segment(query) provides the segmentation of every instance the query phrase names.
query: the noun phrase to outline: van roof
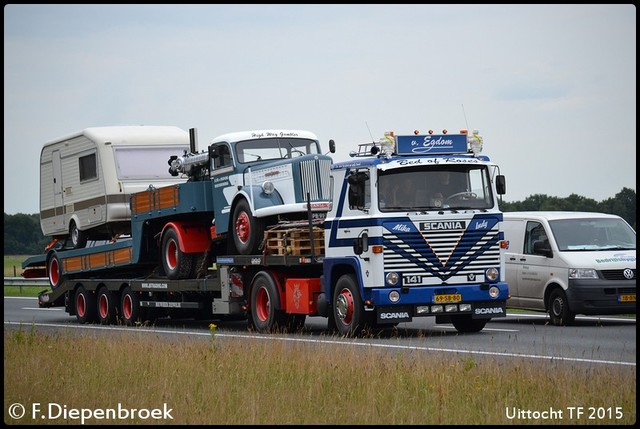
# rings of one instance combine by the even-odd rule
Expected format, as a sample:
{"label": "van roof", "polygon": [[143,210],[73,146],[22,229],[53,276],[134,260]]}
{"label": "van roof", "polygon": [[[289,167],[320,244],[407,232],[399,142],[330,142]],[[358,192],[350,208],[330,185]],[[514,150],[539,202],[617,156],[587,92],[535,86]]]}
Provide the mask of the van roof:
{"label": "van roof", "polygon": [[187,131],[175,126],[123,125],[125,126],[114,126],[90,127],[56,139],[46,142],[45,146],[68,140],[76,137],[84,135],[96,142],[110,142],[113,144],[143,144],[148,142],[150,138],[154,139],[156,144],[161,143],[180,143],[183,139],[185,144],[189,144],[189,135]]}
{"label": "van roof", "polygon": [[564,211],[563,211],[518,211],[514,212],[502,212],[505,219],[509,218],[513,219],[526,218],[532,218],[552,220],[564,219],[587,218],[618,218],[619,216],[611,214],[595,212]]}

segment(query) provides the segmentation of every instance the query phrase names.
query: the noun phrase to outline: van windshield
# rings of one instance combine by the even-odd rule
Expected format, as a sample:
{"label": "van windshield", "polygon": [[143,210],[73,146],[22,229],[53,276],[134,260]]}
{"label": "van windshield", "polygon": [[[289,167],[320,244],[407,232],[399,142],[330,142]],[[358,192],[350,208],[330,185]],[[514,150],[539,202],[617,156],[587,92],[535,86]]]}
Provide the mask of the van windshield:
{"label": "van windshield", "polygon": [[118,179],[123,180],[169,179],[176,180],[169,172],[168,161],[172,155],[182,156],[184,151],[189,149],[188,146],[182,146],[178,145],[174,146],[164,145],[166,146],[154,146],[122,147],[114,146],[114,153]]}
{"label": "van windshield", "polygon": [[610,218],[584,218],[582,219],[574,219],[554,220],[549,222],[551,228],[557,244],[560,251],[606,250],[636,250],[636,233],[627,223],[620,219]]}

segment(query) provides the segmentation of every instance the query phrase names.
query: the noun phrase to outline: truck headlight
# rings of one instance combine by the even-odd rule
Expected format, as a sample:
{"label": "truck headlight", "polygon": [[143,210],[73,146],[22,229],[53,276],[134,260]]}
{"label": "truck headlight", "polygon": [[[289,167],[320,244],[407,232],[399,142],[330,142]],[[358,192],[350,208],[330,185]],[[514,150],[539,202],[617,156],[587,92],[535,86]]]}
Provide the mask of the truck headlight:
{"label": "truck headlight", "polygon": [[398,283],[399,277],[397,273],[395,272],[390,272],[386,274],[386,278],[385,278],[387,285],[395,285]]}
{"label": "truck headlight", "polygon": [[487,280],[491,282],[497,281],[499,278],[499,273],[498,269],[494,268],[490,268],[486,270],[485,275]]}
{"label": "truck headlight", "polygon": [[275,188],[272,182],[268,181],[264,181],[262,185],[262,190],[265,194],[270,195],[273,193]]}

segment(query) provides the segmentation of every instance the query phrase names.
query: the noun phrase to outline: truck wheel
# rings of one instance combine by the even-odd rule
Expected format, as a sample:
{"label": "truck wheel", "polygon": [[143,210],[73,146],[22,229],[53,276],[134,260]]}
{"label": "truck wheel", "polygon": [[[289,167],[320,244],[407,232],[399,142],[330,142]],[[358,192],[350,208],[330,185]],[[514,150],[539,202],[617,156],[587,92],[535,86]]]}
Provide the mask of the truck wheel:
{"label": "truck wheel", "polygon": [[87,236],[86,232],[79,230],[75,222],[76,221],[71,221],[69,232],[70,237],[73,249],[84,248],[87,242]]}
{"label": "truck wheel", "polygon": [[193,261],[193,254],[184,253],[180,249],[179,244],[178,235],[174,228],[169,228],[165,233],[162,242],[162,263],[164,271],[169,279],[175,280],[176,279],[188,278],[192,271]]}
{"label": "truck wheel", "polygon": [[451,316],[451,321],[454,326],[458,332],[463,333],[476,333],[481,331],[485,326],[490,319],[473,319],[472,316],[467,314],[468,315],[463,315]]}
{"label": "truck wheel", "polygon": [[265,333],[272,332],[286,325],[286,316],[278,307],[279,296],[275,282],[268,274],[258,274],[254,280],[251,289],[251,319],[253,326],[258,332]]}
{"label": "truck wheel", "polygon": [[104,286],[99,289],[97,297],[97,312],[98,320],[102,325],[106,325],[115,324],[117,319],[116,310],[116,306],[113,294]]}
{"label": "truck wheel", "polygon": [[80,324],[90,324],[95,322],[97,318],[96,311],[97,313],[97,303],[95,295],[87,290],[82,286],[77,289],[75,296],[75,310],[77,319]]}
{"label": "truck wheel", "polygon": [[123,291],[121,298],[120,308],[120,312],[123,323],[128,326],[132,326],[141,319],[141,313],[140,302],[139,298],[128,285]]}
{"label": "truck wheel", "polygon": [[54,254],[49,260],[47,264],[47,269],[49,281],[52,289],[54,289],[62,282],[61,266],[59,258],[57,254]]}
{"label": "truck wheel", "polygon": [[567,298],[565,293],[562,289],[558,288],[551,292],[549,299],[549,303],[548,307],[551,323],[556,326],[567,326],[572,324],[575,319],[575,314],[570,310]]}
{"label": "truck wheel", "polygon": [[234,245],[238,253],[242,255],[247,255],[257,253],[264,234],[264,225],[262,220],[254,217],[251,212],[248,202],[244,198],[238,202],[233,213],[231,231]]}
{"label": "truck wheel", "polygon": [[341,335],[348,336],[359,336],[365,331],[372,327],[372,323],[371,316],[365,313],[363,303],[359,293],[356,281],[354,275],[347,274],[340,277],[337,282],[334,291],[332,309],[333,307],[333,316],[337,330]]}

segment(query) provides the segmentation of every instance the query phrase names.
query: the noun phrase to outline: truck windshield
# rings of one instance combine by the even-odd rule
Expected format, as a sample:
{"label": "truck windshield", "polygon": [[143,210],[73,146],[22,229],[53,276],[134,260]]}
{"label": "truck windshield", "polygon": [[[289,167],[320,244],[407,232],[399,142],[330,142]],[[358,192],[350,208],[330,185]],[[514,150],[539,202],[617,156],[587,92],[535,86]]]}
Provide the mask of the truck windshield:
{"label": "truck windshield", "polygon": [[549,223],[557,244],[560,251],[606,250],[636,250],[636,233],[629,225],[620,219],[612,218],[585,218],[583,219],[576,219],[554,220]]}
{"label": "truck windshield", "polygon": [[281,138],[267,138],[265,139],[248,140],[237,143],[235,147],[238,162],[243,163],[250,163],[259,161],[289,158],[311,154],[319,154],[319,147],[317,142],[309,139]]}
{"label": "truck windshield", "polygon": [[378,179],[378,206],[381,211],[401,211],[409,209],[490,209],[495,205],[487,167],[483,165],[445,165],[440,167],[425,169],[424,167],[395,169],[380,172]]}

